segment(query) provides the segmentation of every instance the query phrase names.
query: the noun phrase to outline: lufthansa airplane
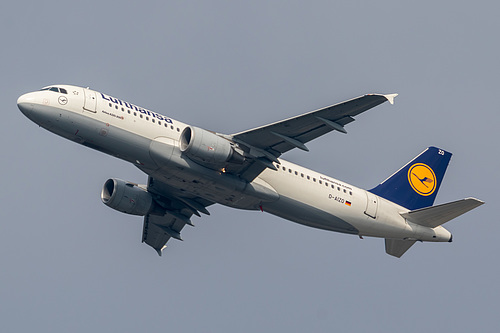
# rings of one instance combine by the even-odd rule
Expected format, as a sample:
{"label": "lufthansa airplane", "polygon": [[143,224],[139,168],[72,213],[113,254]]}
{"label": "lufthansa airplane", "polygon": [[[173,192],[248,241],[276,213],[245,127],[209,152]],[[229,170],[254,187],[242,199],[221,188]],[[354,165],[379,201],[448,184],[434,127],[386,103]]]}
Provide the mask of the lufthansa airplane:
{"label": "lufthansa airplane", "polygon": [[241,132],[227,135],[185,124],[166,116],[88,88],[66,85],[54,85],[20,96],[16,104],[24,115],[40,126],[65,138],[132,163],[149,176],[146,186],[118,179],[110,179],[105,182],[101,195],[102,203],[120,212],[144,217],[142,240],[161,254],[170,238],[181,240],[181,231],[186,224],[192,226],[191,215],[209,214],[207,207],[216,203],[245,210],[260,210],[306,226],[349,234],[384,238],[386,253],[399,258],[416,242],[452,242],[452,235],[443,224],[485,203],[473,197],[434,206],[434,202],[452,154],[436,147],[429,147],[387,179],[371,190],[364,190],[344,182],[281,159],[281,155],[294,148],[308,151],[306,143],[331,131],[346,133],[345,126],[354,121],[354,117],[386,101],[393,104],[396,94],[369,94],[281,121]]}

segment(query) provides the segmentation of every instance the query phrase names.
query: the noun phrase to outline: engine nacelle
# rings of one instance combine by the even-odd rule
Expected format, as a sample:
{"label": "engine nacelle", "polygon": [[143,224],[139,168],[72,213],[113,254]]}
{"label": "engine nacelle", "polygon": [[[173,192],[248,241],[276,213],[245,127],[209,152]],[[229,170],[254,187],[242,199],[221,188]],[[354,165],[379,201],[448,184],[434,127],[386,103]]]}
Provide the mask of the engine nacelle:
{"label": "engine nacelle", "polygon": [[218,169],[223,168],[227,162],[240,163],[244,163],[244,157],[236,152],[229,141],[213,133],[197,127],[189,126],[182,131],[180,139],[180,150],[187,156],[194,161],[200,164],[211,168]]}
{"label": "engine nacelle", "polygon": [[133,215],[145,216],[155,208],[155,203],[151,194],[138,186],[119,179],[108,179],[104,185],[101,194],[101,199],[103,203],[112,208],[121,212]]}

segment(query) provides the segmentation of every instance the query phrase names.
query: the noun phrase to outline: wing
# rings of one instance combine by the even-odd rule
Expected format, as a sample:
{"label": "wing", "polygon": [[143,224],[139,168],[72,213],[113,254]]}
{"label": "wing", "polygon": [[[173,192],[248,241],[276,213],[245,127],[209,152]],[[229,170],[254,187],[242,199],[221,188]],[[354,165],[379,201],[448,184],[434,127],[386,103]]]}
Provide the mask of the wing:
{"label": "wing", "polygon": [[353,117],[374,107],[386,101],[392,104],[397,94],[382,95],[378,94],[369,94],[327,107],[281,121],[235,134],[230,136],[233,141],[239,144],[250,160],[236,170],[229,170],[248,180],[252,179],[267,167],[275,169],[273,162],[280,164],[277,159],[280,155],[294,148],[298,148],[307,151],[306,143],[333,130],[346,133],[344,126],[355,120]]}
{"label": "wing", "polygon": [[214,203],[198,197],[184,197],[176,195],[176,191],[165,184],[149,176],[148,185],[148,192],[154,195],[156,201],[163,209],[159,212],[152,212],[144,217],[142,241],[155,249],[160,256],[168,241],[171,238],[182,240],[180,233],[183,228],[186,224],[193,226],[190,219],[193,214],[200,216],[200,212],[209,215],[206,207]]}

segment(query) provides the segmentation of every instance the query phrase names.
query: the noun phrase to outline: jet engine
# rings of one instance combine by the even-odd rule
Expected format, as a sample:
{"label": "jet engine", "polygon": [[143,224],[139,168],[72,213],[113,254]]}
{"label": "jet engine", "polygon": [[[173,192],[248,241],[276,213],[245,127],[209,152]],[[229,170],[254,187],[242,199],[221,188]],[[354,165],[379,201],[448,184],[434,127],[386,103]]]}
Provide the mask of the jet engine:
{"label": "jet engine", "polygon": [[219,136],[212,132],[204,130],[198,127],[188,126],[182,131],[180,139],[180,149],[187,157],[201,165],[214,169],[219,169],[224,167],[227,162],[236,163],[244,163],[244,158],[242,155],[235,151],[231,142],[220,136]]}
{"label": "jet engine", "polygon": [[121,212],[134,215],[144,216],[151,212],[156,205],[151,194],[135,184],[129,183],[119,179],[108,179],[104,185],[101,194],[101,200],[105,205]]}

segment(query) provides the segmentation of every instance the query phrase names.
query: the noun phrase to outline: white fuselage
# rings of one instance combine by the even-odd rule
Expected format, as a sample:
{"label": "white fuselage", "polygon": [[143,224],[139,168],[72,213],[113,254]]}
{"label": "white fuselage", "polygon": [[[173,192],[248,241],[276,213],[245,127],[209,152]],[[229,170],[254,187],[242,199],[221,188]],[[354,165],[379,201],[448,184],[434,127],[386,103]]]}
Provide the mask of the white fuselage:
{"label": "white fuselage", "polygon": [[267,168],[250,183],[220,170],[211,170],[196,163],[183,155],[179,148],[179,141],[182,130],[188,125],[157,113],[92,90],[74,86],[57,85],[66,90],[67,94],[46,90],[29,93],[19,97],[18,104],[23,113],[33,121],[46,129],[66,138],[132,163],[146,173],[170,186],[172,192],[180,196],[184,194],[195,195],[213,202],[241,209],[262,210],[289,220],[312,227],[363,236],[430,241],[448,241],[452,235],[443,227],[429,228],[408,222],[399,214],[408,210],[369,192],[281,159],[275,164],[277,171]]}

